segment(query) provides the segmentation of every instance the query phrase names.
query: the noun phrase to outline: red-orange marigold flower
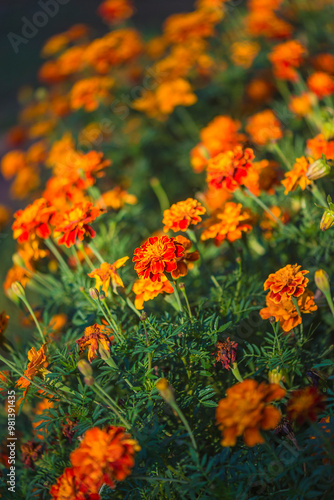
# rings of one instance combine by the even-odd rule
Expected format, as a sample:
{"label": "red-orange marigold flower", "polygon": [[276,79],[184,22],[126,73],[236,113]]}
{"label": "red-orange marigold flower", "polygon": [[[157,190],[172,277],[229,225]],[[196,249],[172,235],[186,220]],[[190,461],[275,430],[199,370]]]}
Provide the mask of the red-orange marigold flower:
{"label": "red-orange marigold flower", "polygon": [[73,466],[80,468],[82,475],[89,478],[94,481],[102,479],[104,483],[108,484],[111,488],[115,488],[115,481],[122,481],[130,474],[135,462],[134,458],[135,452],[140,450],[138,443],[130,435],[126,433],[124,428],[120,427],[110,426],[106,430],[102,430],[97,427],[88,430],[85,434],[78,448],[71,453],[70,459]]}
{"label": "red-orange marigold flower", "polygon": [[286,391],[277,384],[258,383],[257,381],[251,379],[247,379],[242,382],[235,385],[227,389],[225,398],[220,400],[216,412],[216,420],[220,430],[223,432],[222,446],[235,446],[237,437],[243,435],[246,446],[252,446],[263,443],[264,439],[259,430],[267,430],[275,428],[280,421],[281,417],[280,411],[269,403],[273,401],[282,399],[285,395]]}
{"label": "red-orange marigold flower", "polygon": [[76,341],[79,347],[79,355],[88,347],[88,359],[91,363],[93,359],[98,357],[97,352],[101,346],[104,351],[110,352],[110,348],[114,338],[110,331],[107,327],[101,325],[95,324],[86,328],[85,329],[84,334],[81,338]]}
{"label": "red-orange marigold flower", "polygon": [[325,155],[326,159],[334,160],[334,140],[328,142],[323,134],[319,134],[315,137],[307,140],[307,151],[314,160],[318,159]]}
{"label": "red-orange marigold flower", "polygon": [[68,248],[75,244],[76,240],[82,241],[86,236],[91,238],[95,237],[96,233],[89,224],[102,214],[104,210],[93,207],[92,202],[82,202],[76,204],[74,207],[62,213],[56,213],[52,220],[52,223],[55,227],[54,234],[56,238],[60,236],[58,240],[58,245],[65,244]]}
{"label": "red-orange marigold flower", "polygon": [[223,341],[218,341],[216,344],[217,351],[216,354],[216,365],[218,362],[222,363],[223,368],[229,370],[232,364],[236,361],[236,357],[238,344],[232,340],[231,341],[229,337]]}
{"label": "red-orange marigold flower", "polygon": [[123,21],[129,18],[133,15],[134,10],[132,4],[129,0],[106,0],[98,7],[98,14],[106,21],[111,23],[115,23]]}
{"label": "red-orange marigold flower", "polygon": [[269,55],[269,59],[273,65],[275,76],[279,79],[296,82],[298,79],[298,74],[295,68],[298,68],[301,64],[306,53],[306,48],[299,42],[295,40],[291,40],[275,46]]}
{"label": "red-orange marigold flower", "polygon": [[248,118],[247,122],[246,131],[250,136],[251,139],[255,144],[263,146],[264,145],[271,141],[275,141],[283,137],[283,135],[280,122],[276,117],[272,110],[269,109],[258,113]]}
{"label": "red-orange marigold flower", "polygon": [[170,229],[175,232],[182,231],[186,231],[190,225],[194,225],[198,224],[202,220],[200,216],[206,212],[206,209],[196,199],[188,198],[187,200],[178,202],[179,203],[174,204],[168,209],[164,211],[164,216],[163,220],[164,228],[163,227],[164,232],[168,232]]}
{"label": "red-orange marigold flower", "polygon": [[281,182],[285,189],[284,193],[286,196],[289,192],[293,192],[299,186],[304,191],[311,182],[306,175],[307,171],[309,167],[313,162],[311,158],[307,158],[303,156],[304,157],[297,158],[296,161],[291,170],[285,173],[285,178]]}
{"label": "red-orange marigold flower", "polygon": [[217,155],[213,158],[209,160],[207,167],[207,182],[212,186],[219,188],[223,187],[232,192],[242,185],[245,177],[247,176],[247,172],[254,158],[253,150],[249,148],[244,149],[240,146],[238,146],[234,149]]}
{"label": "red-orange marigold flower", "polygon": [[89,475],[83,478],[80,467],[71,467],[65,469],[62,475],[57,480],[56,484],[53,485],[50,490],[51,500],[100,500],[100,496],[98,492],[102,485],[101,479],[98,481],[92,481],[89,477]]}
{"label": "red-orange marigold flower", "polygon": [[334,78],[330,75],[324,72],[314,72],[307,80],[307,84],[310,90],[315,94],[321,99],[334,93]]}
{"label": "red-orange marigold flower", "polygon": [[[48,372],[46,368],[49,363],[47,358],[46,349],[46,344],[43,344],[41,348],[37,352],[33,346],[28,353],[28,358],[29,362],[25,371],[24,372],[25,377],[31,380],[36,376],[43,379]],[[16,384],[19,388],[25,388],[23,398],[26,394],[31,382],[24,377],[20,377]]]}
{"label": "red-orange marigold flower", "polygon": [[288,297],[300,297],[304,292],[307,286],[309,280],[304,276],[310,271],[304,270],[300,271],[301,266],[288,264],[288,265],[269,275],[268,279],[264,282],[264,290],[270,290],[268,297],[277,304],[281,302],[284,293]]}
{"label": "red-orange marigold flower", "polygon": [[55,212],[55,210],[47,200],[43,198],[39,198],[29,205],[23,210],[18,210],[14,215],[15,220],[12,226],[14,239],[18,239],[19,244],[29,241],[29,237],[33,237],[37,236],[43,239],[47,239],[51,235],[50,222],[51,218]]}
{"label": "red-orange marigold flower", "polygon": [[[297,310],[290,297],[285,294],[282,295],[280,303],[275,303],[271,298],[270,300],[269,293],[266,297],[266,308],[261,309],[259,313],[262,319],[269,319],[270,317],[274,317],[276,322],[279,321],[279,323],[284,332],[288,333],[302,322],[302,319]],[[306,289],[304,292],[297,300],[300,312],[304,314],[307,313],[311,313],[318,309],[314,301],[314,296],[312,292]]]}
{"label": "red-orange marigold flower", "polygon": [[291,97],[289,105],[289,109],[295,114],[300,117],[302,117],[306,116],[312,112],[312,106],[314,103],[314,96],[309,92],[305,92],[299,95]]}
{"label": "red-orange marigold flower", "polygon": [[241,238],[243,232],[249,232],[252,228],[250,221],[250,212],[243,208],[241,203],[238,204],[233,202],[226,202],[222,210],[215,213],[204,223],[205,229],[201,236],[201,240],[215,239],[215,245],[218,246],[226,239],[231,242]]}
{"label": "red-orange marigold flower", "polygon": [[324,410],[326,397],[323,394],[319,393],[317,387],[312,386],[293,391],[287,404],[287,415],[290,420],[295,420],[300,425],[308,421],[316,421],[318,413]]}

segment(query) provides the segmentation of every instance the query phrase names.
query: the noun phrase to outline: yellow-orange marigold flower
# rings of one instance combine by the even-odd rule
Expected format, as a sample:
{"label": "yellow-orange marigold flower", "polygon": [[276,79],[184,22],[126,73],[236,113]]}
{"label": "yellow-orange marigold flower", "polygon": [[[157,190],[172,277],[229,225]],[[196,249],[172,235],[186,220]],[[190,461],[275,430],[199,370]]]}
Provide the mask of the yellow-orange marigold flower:
{"label": "yellow-orange marigold flower", "polygon": [[318,71],[322,71],[333,75],[334,73],[334,55],[329,53],[322,53],[317,55],[311,60],[312,64],[315,68]]}
{"label": "yellow-orange marigold flower", "polygon": [[310,271],[304,270],[300,270],[301,266],[288,264],[274,273],[270,274],[264,284],[264,290],[270,290],[268,295],[271,300],[277,304],[281,302],[284,293],[288,297],[300,297],[304,292],[309,281],[305,276]]}
{"label": "yellow-orange marigold flower", "polygon": [[1,161],[1,172],[5,179],[10,179],[15,175],[21,170],[26,167],[26,160],[24,152],[20,150],[13,150],[4,155]]}
{"label": "yellow-orange marigold flower", "polygon": [[187,200],[178,202],[179,203],[174,204],[168,209],[164,211],[164,216],[163,220],[164,228],[163,227],[164,232],[168,232],[169,229],[175,232],[182,231],[186,231],[190,225],[194,225],[198,224],[202,220],[200,216],[204,214],[207,210],[196,199],[188,198]]}
{"label": "yellow-orange marigold flower", "polygon": [[98,7],[98,14],[106,21],[112,23],[116,23],[121,22],[131,17],[134,13],[134,9],[131,0],[106,0]]}
{"label": "yellow-orange marigold flower", "polygon": [[307,186],[311,184],[311,182],[306,175],[307,171],[309,167],[313,162],[312,158],[308,158],[304,157],[297,158],[296,161],[291,170],[285,173],[285,178],[281,182],[285,189],[284,193],[286,196],[289,192],[293,192],[299,186],[303,190],[305,190]]}
{"label": "yellow-orange marigold flower", "polygon": [[278,140],[283,137],[283,135],[280,122],[276,117],[272,110],[269,109],[258,113],[248,118],[247,122],[246,131],[250,136],[251,140],[256,144],[261,146],[265,145],[269,142]]}
{"label": "yellow-orange marigold flower", "polygon": [[76,240],[83,241],[84,237],[94,238],[96,234],[95,232],[89,224],[102,214],[104,211],[101,209],[95,208],[91,202],[82,203],[78,203],[73,207],[63,213],[56,213],[52,219],[52,223],[55,227],[54,234],[57,239],[59,236],[58,243],[59,245],[64,244],[69,248],[75,244]]}
{"label": "yellow-orange marigold flower", "polygon": [[129,193],[124,189],[120,186],[116,186],[116,187],[102,194],[101,198],[98,202],[98,206],[102,208],[111,208],[114,210],[119,210],[124,207],[125,204],[135,205],[138,201],[136,196]]}
{"label": "yellow-orange marigold flower", "polygon": [[208,161],[207,170],[207,182],[212,186],[218,188],[224,187],[226,189],[232,192],[234,191],[244,183],[245,178],[254,158],[253,150],[249,148],[244,149],[240,146],[238,146],[233,150],[224,152],[217,155]]}
{"label": "yellow-orange marigold flower", "polygon": [[114,85],[114,80],[109,77],[90,77],[92,78],[83,79],[75,83],[71,91],[71,107],[75,110],[83,108],[88,112],[95,111],[99,106],[101,100],[106,100],[110,95],[109,89]]}
{"label": "yellow-orange marigold flower", "polygon": [[102,478],[103,482],[107,484],[113,489],[115,486],[115,481],[122,481],[130,474],[135,462],[134,458],[135,452],[140,450],[138,443],[121,427],[111,426],[104,430],[95,427],[86,431],[85,435],[78,448],[71,453],[70,459],[73,466],[80,468],[82,475],[88,477],[94,481]]}
{"label": "yellow-orange marigold flower", "polygon": [[306,48],[299,42],[295,40],[291,40],[275,46],[268,57],[273,65],[275,76],[279,79],[295,82],[298,80],[298,74],[296,70],[301,64],[306,53]]}
{"label": "yellow-orange marigold flower", "polygon": [[310,386],[297,390],[293,391],[287,404],[287,412],[289,420],[295,420],[300,425],[308,421],[316,421],[318,413],[324,410],[325,406],[326,397],[318,391],[317,387]]}
{"label": "yellow-orange marigold flower", "polygon": [[249,69],[260,50],[260,46],[257,42],[249,40],[244,41],[236,42],[232,44],[231,51],[231,58],[235,65],[240,66],[245,69]]}
{"label": "yellow-orange marigold flower", "polygon": [[330,75],[324,72],[314,72],[307,80],[307,84],[309,89],[321,99],[334,93],[334,78]]}
{"label": "yellow-orange marigold flower", "polygon": [[105,294],[107,294],[111,283],[115,293],[116,287],[120,286],[124,288],[124,284],[117,271],[120,267],[124,266],[129,257],[126,256],[120,259],[119,259],[112,264],[108,264],[107,262],[102,263],[98,269],[94,269],[88,276],[96,279],[96,286],[97,290],[101,286]]}
{"label": "yellow-orange marigold flower", "polygon": [[247,30],[250,35],[255,37],[262,36],[271,39],[284,39],[290,37],[293,30],[293,26],[276,15],[274,11],[270,8],[259,6],[250,11],[246,18],[246,24]]}
{"label": "yellow-orange marigold flower", "polygon": [[153,281],[149,278],[145,279],[146,278],[137,279],[132,288],[132,290],[136,296],[134,303],[136,308],[140,310],[144,308],[144,302],[151,300],[158,296],[159,294],[166,293],[172,294],[174,291],[173,287],[165,275],[162,275],[160,281]]}
{"label": "yellow-orange marigold flower", "polygon": [[172,43],[183,43],[191,39],[198,38],[207,38],[213,35],[214,31],[214,26],[222,17],[222,13],[205,9],[201,9],[188,13],[182,13],[174,14],[168,17],[164,24],[164,35],[167,40]]}
{"label": "yellow-orange marigold flower", "polygon": [[249,211],[243,209],[242,204],[238,204],[233,202],[226,202],[222,210],[215,213],[204,224],[205,229],[201,236],[201,240],[215,239],[215,245],[218,246],[226,239],[231,242],[241,238],[243,232],[249,232],[252,228],[250,221],[251,217]]}
{"label": "yellow-orange marigold flower", "polygon": [[23,210],[18,210],[14,215],[15,220],[12,226],[14,239],[18,239],[19,244],[26,242],[31,238],[35,238],[36,236],[43,239],[47,239],[51,235],[50,222],[55,210],[48,201],[43,198],[39,198],[29,205]]}
{"label": "yellow-orange marigold flower", "polygon": [[4,280],[3,286],[5,293],[9,296],[13,295],[12,294],[11,290],[11,286],[14,282],[18,281],[24,288],[30,279],[28,271],[24,268],[18,265],[15,265],[9,269],[6,275],[5,282]]}
{"label": "yellow-orange marigold flower", "polygon": [[326,159],[334,160],[334,140],[328,142],[323,134],[319,134],[315,137],[307,140],[307,151],[314,160],[318,159],[325,155]]}
{"label": "yellow-orange marigold flower", "polygon": [[277,384],[258,383],[257,381],[251,379],[247,379],[242,382],[235,385],[227,389],[225,398],[220,400],[216,412],[216,418],[217,424],[223,435],[222,446],[235,446],[237,437],[242,435],[247,446],[252,446],[263,443],[264,439],[259,430],[267,430],[275,428],[281,418],[281,414],[279,410],[268,403],[273,401],[282,399],[285,395],[286,391]]}
{"label": "yellow-orange marigold flower", "polygon": [[308,92],[305,92],[300,95],[291,97],[289,105],[289,109],[295,114],[300,117],[302,117],[306,116],[312,112],[312,107],[313,103],[312,94]]}
{"label": "yellow-orange marigold flower", "polygon": [[[260,310],[260,315],[262,319],[269,319],[270,317],[274,317],[276,322],[279,321],[279,323],[284,332],[289,332],[301,323],[302,319],[297,310],[290,297],[285,294],[282,294],[280,303],[276,303],[270,299],[269,294],[266,297],[266,307]],[[301,313],[311,313],[318,309],[314,301],[314,297],[312,292],[306,289],[303,294],[297,299],[299,309]]]}
{"label": "yellow-orange marigold flower", "polygon": [[[28,353],[28,358],[29,362],[25,371],[24,372],[25,377],[31,380],[35,377],[43,379],[48,372],[47,367],[49,363],[47,356],[47,345],[43,344],[41,348],[37,351],[33,346]],[[20,377],[16,384],[19,387],[25,389],[23,395],[24,398],[31,384],[31,382],[22,377]]]}
{"label": "yellow-orange marigold flower", "polygon": [[95,324],[86,328],[85,327],[84,335],[76,341],[79,347],[79,355],[88,347],[88,361],[92,362],[93,359],[98,357],[97,352],[101,346],[105,352],[110,352],[110,348],[115,336],[111,335],[110,329],[102,325]]}
{"label": "yellow-orange marigold flower", "polygon": [[62,475],[58,478],[56,484],[52,485],[50,490],[51,500],[100,500],[101,498],[98,492],[101,488],[103,483],[100,476],[92,480],[88,474],[84,477],[80,467],[69,467],[64,470]]}

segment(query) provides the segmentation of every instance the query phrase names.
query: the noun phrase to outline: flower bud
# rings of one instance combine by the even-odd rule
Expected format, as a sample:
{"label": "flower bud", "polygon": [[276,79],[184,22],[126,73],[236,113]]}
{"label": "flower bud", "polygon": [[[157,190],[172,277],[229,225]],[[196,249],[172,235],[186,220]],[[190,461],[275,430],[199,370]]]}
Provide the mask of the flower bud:
{"label": "flower bud", "polygon": [[282,371],[276,368],[268,372],[268,379],[270,383],[274,384],[278,384],[282,378],[283,376],[283,375]]}
{"label": "flower bud", "polygon": [[92,299],[94,300],[98,300],[99,296],[99,293],[97,289],[95,288],[90,288],[89,290],[89,294]]}
{"label": "flower bud", "polygon": [[330,173],[331,169],[330,165],[327,162],[325,158],[320,158],[311,164],[308,168],[307,173],[306,171],[306,176],[309,180],[313,181],[318,179],[324,177]]}
{"label": "flower bud", "polygon": [[105,348],[102,344],[103,343],[99,342],[99,352],[101,359],[105,361],[106,360],[110,358],[110,351],[106,349]]}
{"label": "flower bud", "polygon": [[80,372],[86,377],[91,377],[93,373],[92,369],[90,365],[86,360],[83,359],[78,362],[77,366]]}
{"label": "flower bud", "polygon": [[160,378],[156,383],[156,387],[158,390],[162,398],[168,403],[173,403],[175,400],[172,387],[169,384],[168,380],[165,378]]}
{"label": "flower bud", "polygon": [[315,282],[315,283],[318,289],[325,295],[330,293],[329,275],[328,277],[328,275],[324,270],[320,269],[315,272],[314,278]]}
{"label": "flower bud", "polygon": [[142,321],[146,321],[147,317],[147,313],[145,311],[143,312],[142,313],[140,317],[141,322]]}
{"label": "flower bud", "polygon": [[11,286],[11,288],[13,292],[16,296],[20,298],[24,298],[25,296],[25,292],[23,286],[17,281],[15,281]]}
{"label": "flower bud", "polygon": [[95,382],[94,378],[91,376],[87,377],[84,377],[84,381],[87,386],[93,386]]}
{"label": "flower bud", "polygon": [[105,300],[106,296],[104,292],[102,292],[100,293],[98,298],[101,300]]}
{"label": "flower bud", "polygon": [[185,289],[185,285],[182,281],[180,284],[179,282],[179,289],[182,289],[180,290]]}
{"label": "flower bud", "polygon": [[13,263],[17,266],[22,267],[26,266],[25,265],[24,261],[20,254],[19,253],[15,253],[12,258]]}
{"label": "flower bud", "polygon": [[334,223],[334,211],[330,210],[325,210],[320,223],[320,229],[323,231],[325,231],[329,229]]}

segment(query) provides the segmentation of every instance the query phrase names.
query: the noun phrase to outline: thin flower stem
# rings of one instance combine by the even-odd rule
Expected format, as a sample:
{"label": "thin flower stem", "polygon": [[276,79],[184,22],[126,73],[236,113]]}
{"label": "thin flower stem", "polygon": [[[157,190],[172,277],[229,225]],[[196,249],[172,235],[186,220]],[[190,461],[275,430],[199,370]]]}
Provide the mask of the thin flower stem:
{"label": "thin flower stem", "polygon": [[171,401],[170,404],[177,414],[185,427],[188,433],[191,440],[192,445],[195,451],[198,453],[198,447],[191,429],[188,422],[183,413],[175,401]]}
{"label": "thin flower stem", "polygon": [[324,294],[330,309],[333,316],[334,318],[334,306],[333,302],[330,291],[329,293]]}
{"label": "thin flower stem", "polygon": [[274,215],[272,211],[268,208],[266,204],[265,204],[255,195],[251,192],[248,188],[244,187],[244,191],[263,209],[267,212],[280,227],[284,227],[284,226],[283,222]]}
{"label": "thin flower stem", "polygon": [[82,253],[86,262],[91,269],[92,270],[96,269],[95,268],[94,265],[89,257],[86,253],[84,247],[85,246],[81,243],[82,244],[77,245],[78,251],[79,249]]}
{"label": "thin flower stem", "polygon": [[97,249],[94,243],[92,242],[88,244],[88,248],[90,248],[94,254],[101,264],[105,263],[105,261]]}
{"label": "thin flower stem", "polygon": [[316,184],[313,182],[311,187],[309,190],[317,201],[323,206],[321,207],[325,207],[327,206],[327,202],[326,201],[319,190]]}
{"label": "thin flower stem", "polygon": [[279,157],[289,170],[291,170],[292,167],[290,163],[286,157],[283,153],[277,142],[274,142],[272,145],[273,150],[276,152]]}
{"label": "thin flower stem", "polygon": [[[302,318],[300,309],[298,303],[298,301],[296,297],[292,296],[291,298],[294,305],[300,318]],[[303,340],[303,324],[301,321],[300,326],[300,341],[302,344]]]}
{"label": "thin flower stem", "polygon": [[119,335],[122,339],[123,340],[125,340],[123,335],[121,331],[121,328],[119,327],[114,319],[112,314],[107,304],[105,299],[104,299],[101,301],[107,312],[108,316],[109,316],[112,323],[113,323],[114,327],[117,331]]}
{"label": "thin flower stem", "polygon": [[210,277],[216,288],[222,292],[222,289],[215,277],[212,274]]}
{"label": "thin flower stem", "polygon": [[73,256],[76,262],[77,267],[81,273],[82,271],[83,273],[83,268],[79,258],[78,257],[77,252],[74,246],[72,246],[71,249]]}
{"label": "thin flower stem", "polygon": [[170,207],[170,203],[166,193],[161,184],[159,180],[159,179],[154,177],[150,180],[150,184],[154,192],[158,199],[162,213]]}
{"label": "thin flower stem", "polygon": [[138,317],[141,318],[141,314],[136,308],[132,302],[129,298],[128,296],[126,299],[126,302],[130,309],[132,309],[133,313],[134,311]]}
{"label": "thin flower stem", "polygon": [[44,240],[46,245],[47,245],[50,250],[58,261],[60,265],[64,272],[68,274],[68,273],[72,274],[72,273],[70,269],[58,250],[55,245],[51,239],[52,238],[47,238],[49,239]]}
{"label": "thin flower stem", "polygon": [[174,291],[176,299],[180,313],[183,314],[183,309],[182,305],[178,291],[177,284],[175,280],[172,284]]}
{"label": "thin flower stem", "polygon": [[189,302],[188,298],[186,293],[185,286],[184,286],[180,287],[180,288],[186,302],[187,307],[189,315],[191,322],[193,321],[193,318]]}
{"label": "thin flower stem", "polygon": [[43,343],[47,342],[44,334],[39,323],[33,310],[30,305],[25,296],[20,296],[21,299],[27,308],[35,323],[39,333],[42,339]]}
{"label": "thin flower stem", "polygon": [[80,290],[81,292],[90,304],[94,307],[94,309],[96,308],[96,304],[95,303],[85,291],[83,287],[80,287]]}
{"label": "thin flower stem", "polygon": [[95,382],[93,386],[92,385],[93,391],[94,389],[96,393],[107,405],[119,419],[124,425],[127,429],[130,429],[131,427],[130,423],[123,417],[117,409],[116,407],[117,405],[109,395],[104,391],[100,385]]}

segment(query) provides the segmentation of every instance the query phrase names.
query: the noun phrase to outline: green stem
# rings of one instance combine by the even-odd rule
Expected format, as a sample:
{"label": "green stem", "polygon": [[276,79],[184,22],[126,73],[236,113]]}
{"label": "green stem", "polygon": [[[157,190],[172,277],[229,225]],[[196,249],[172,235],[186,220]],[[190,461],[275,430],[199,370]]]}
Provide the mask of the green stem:
{"label": "green stem", "polygon": [[70,269],[58,250],[55,245],[51,239],[52,238],[47,238],[49,239],[44,240],[46,245],[50,250],[53,254],[59,263],[64,272],[68,274],[72,274],[71,270]]}
{"label": "green stem", "polygon": [[178,289],[176,281],[172,282],[174,283],[171,283],[173,287],[177,303],[179,310],[182,316],[183,312],[183,308],[182,305],[178,291]]}
{"label": "green stem", "polygon": [[97,249],[94,243],[92,242],[88,244],[88,248],[90,248],[94,254],[101,264],[105,263],[105,261]]}
{"label": "green stem", "polygon": [[171,401],[170,404],[177,414],[185,427],[188,433],[191,440],[192,445],[195,451],[198,453],[198,447],[191,429],[188,422],[183,413],[175,401]]}
{"label": "green stem", "polygon": [[159,180],[159,179],[154,177],[150,180],[150,184],[152,188],[158,199],[162,213],[170,207],[170,203],[166,193],[161,184]]}
{"label": "green stem", "polygon": [[310,190],[312,194],[315,198],[321,205],[322,207],[326,207],[327,205],[327,203],[319,190],[315,183],[313,182]]}
{"label": "green stem", "polygon": [[95,382],[93,386],[92,385],[93,390],[95,389],[96,394],[103,400],[124,425],[127,429],[130,429],[131,427],[130,423],[121,415],[117,408],[117,403],[104,391],[100,385]]}
{"label": "green stem", "polygon": [[20,296],[21,299],[27,308],[35,323],[39,333],[42,339],[43,343],[47,342],[45,336],[37,319],[33,310],[30,305],[25,296]]}
{"label": "green stem", "polygon": [[185,286],[184,286],[180,288],[186,302],[187,307],[189,315],[191,322],[193,321],[193,318],[189,302],[188,298],[186,293]]}
{"label": "green stem", "polygon": [[289,170],[291,170],[292,167],[290,163],[286,157],[283,153],[277,142],[273,142],[275,143],[272,143],[272,147],[279,157]]}
{"label": "green stem", "polygon": [[238,381],[239,382],[243,382],[243,379],[240,373],[238,366],[236,362],[235,361],[232,365],[231,369],[232,373]]}
{"label": "green stem", "polygon": [[282,221],[276,217],[270,209],[255,195],[251,192],[248,188],[244,187],[244,191],[263,209],[267,212],[270,216],[280,227],[284,227],[284,225]]}
{"label": "green stem", "polygon": [[95,268],[94,265],[89,257],[86,253],[84,247],[85,246],[81,243],[82,244],[77,244],[77,247],[82,253],[86,262],[91,269],[92,270],[96,269]]}

